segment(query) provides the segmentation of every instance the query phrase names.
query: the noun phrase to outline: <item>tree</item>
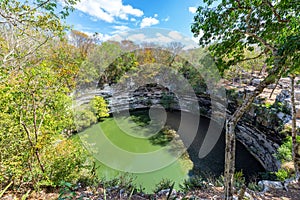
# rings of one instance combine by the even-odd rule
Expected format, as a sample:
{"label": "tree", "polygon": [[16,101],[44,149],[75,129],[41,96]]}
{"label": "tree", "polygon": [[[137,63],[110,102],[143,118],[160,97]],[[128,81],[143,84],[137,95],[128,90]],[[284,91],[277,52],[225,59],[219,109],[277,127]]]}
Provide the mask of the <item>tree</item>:
{"label": "tree", "polygon": [[[219,2],[212,0],[205,0],[207,7],[198,7],[191,29],[195,36],[202,35],[199,41],[200,45],[210,45],[209,49],[216,62],[221,74],[232,65],[242,61],[254,60],[264,55],[268,66],[268,74],[253,91],[249,92],[240,106],[226,121],[226,139],[224,179],[225,183],[225,199],[233,199],[233,191],[236,141],[235,136],[235,128],[238,122],[245,112],[251,105],[254,100],[263,90],[266,86],[275,82],[282,74],[284,70],[285,57],[284,54],[290,52],[283,48],[287,38],[299,35],[299,11],[300,13],[299,5],[292,0],[282,1],[261,0],[253,1],[240,1],[230,0]],[[251,51],[255,47],[260,47],[260,54],[256,56],[245,57],[244,53],[245,49]],[[297,63],[291,63],[291,67]],[[212,5],[219,4],[216,6]]]}
{"label": "tree", "polygon": [[90,50],[95,46],[96,40],[96,34],[92,36],[90,36],[82,32],[75,30],[71,30],[70,36],[71,38],[71,43],[80,50],[81,56],[85,58]]}
{"label": "tree", "polygon": [[[57,1],[51,0],[33,0],[30,5],[26,0],[25,2],[14,0],[9,1],[5,0],[0,2],[0,28],[1,38],[0,64],[7,69],[10,66],[14,66],[20,68],[15,61],[22,59],[24,65],[26,65],[26,58],[33,55],[37,49],[44,45],[50,38],[64,35],[64,31],[66,26],[61,23],[60,19],[65,19],[68,15],[70,10],[72,10],[72,5],[76,3],[76,0],[66,0],[61,10],[56,8],[57,6]],[[49,34],[38,34],[42,32]]]}
{"label": "tree", "polygon": [[79,89],[84,88],[88,88],[94,85],[96,85],[99,80],[99,76],[103,78],[103,80],[107,80],[109,74],[106,70],[106,69],[115,59],[121,55],[122,51],[122,50],[119,43],[115,43],[109,41],[105,42],[104,42],[100,45],[96,45],[92,50],[88,52],[87,57],[83,62],[81,66],[80,67],[77,79],[77,88]]}
{"label": "tree", "polygon": [[[60,11],[56,9],[57,1],[47,0],[37,0],[30,3],[26,1],[19,2],[14,0],[10,1],[0,1],[0,47],[0,138],[0,188],[13,182],[12,186],[20,186],[28,181],[33,188],[42,185],[57,185],[63,176],[67,177],[78,169],[78,163],[83,164],[84,160],[78,159],[80,150],[76,153],[64,151],[65,146],[73,147],[69,150],[79,148],[71,141],[67,141],[63,136],[66,130],[73,126],[70,92],[74,85],[74,79],[78,70],[78,63],[74,57],[76,57],[65,42],[63,35],[66,27],[59,21],[67,16],[71,5],[77,2],[72,0],[64,1],[66,6]],[[76,164],[54,166],[53,163],[59,163],[62,159],[75,161]]]}
{"label": "tree", "polygon": [[99,96],[95,96],[92,100],[91,102],[91,106],[93,111],[96,116],[97,116],[98,120],[100,120],[105,117],[108,117],[109,115],[109,109],[107,108],[108,106],[104,98]]}

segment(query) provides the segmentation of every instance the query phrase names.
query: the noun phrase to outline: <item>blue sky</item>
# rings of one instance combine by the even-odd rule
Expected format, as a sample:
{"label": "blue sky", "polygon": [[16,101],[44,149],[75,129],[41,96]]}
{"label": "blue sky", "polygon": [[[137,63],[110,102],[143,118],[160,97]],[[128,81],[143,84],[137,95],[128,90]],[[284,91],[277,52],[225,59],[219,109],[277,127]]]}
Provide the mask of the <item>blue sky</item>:
{"label": "blue sky", "polygon": [[76,5],[76,10],[67,18],[67,23],[73,26],[74,29],[82,31],[89,34],[96,32],[100,34],[101,38],[105,40],[111,36],[117,35],[121,32],[139,29],[142,28],[162,28],[178,32],[188,37],[192,38],[192,34],[190,28],[196,8],[202,4],[202,0],[186,0],[188,1],[180,0],[81,0],[81,2]]}

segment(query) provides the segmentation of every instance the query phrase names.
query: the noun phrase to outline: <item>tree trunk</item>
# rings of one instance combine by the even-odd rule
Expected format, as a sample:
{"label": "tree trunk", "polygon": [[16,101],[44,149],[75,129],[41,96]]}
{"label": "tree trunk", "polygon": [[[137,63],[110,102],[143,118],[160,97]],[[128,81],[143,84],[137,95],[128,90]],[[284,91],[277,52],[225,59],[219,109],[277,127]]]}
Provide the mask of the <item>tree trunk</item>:
{"label": "tree trunk", "polygon": [[295,171],[295,175],[297,182],[299,178],[299,170],[297,161],[297,157],[296,155],[298,152],[298,145],[296,139],[297,134],[296,119],[296,115],[295,98],[295,76],[292,76],[290,77],[291,81],[291,96],[292,114],[292,156],[294,164]]}
{"label": "tree trunk", "polygon": [[226,139],[225,156],[225,160],[224,179],[225,195],[226,199],[232,199],[232,196],[234,192],[233,189],[234,185],[234,179],[235,155],[236,143],[235,136],[235,132],[234,130],[235,126],[232,121],[227,120],[226,123]]}
{"label": "tree trunk", "polygon": [[279,58],[276,51],[273,53],[275,56],[274,67],[270,70],[266,78],[262,81],[260,83],[255,89],[246,96],[241,106],[235,111],[233,115],[229,117],[226,121],[226,137],[225,158],[224,181],[224,191],[226,200],[232,200],[234,191],[233,189],[234,183],[235,161],[235,148],[236,144],[235,137],[235,128],[238,122],[246,111],[250,108],[255,98],[269,85],[274,83],[277,77],[281,70],[281,67],[279,63]]}

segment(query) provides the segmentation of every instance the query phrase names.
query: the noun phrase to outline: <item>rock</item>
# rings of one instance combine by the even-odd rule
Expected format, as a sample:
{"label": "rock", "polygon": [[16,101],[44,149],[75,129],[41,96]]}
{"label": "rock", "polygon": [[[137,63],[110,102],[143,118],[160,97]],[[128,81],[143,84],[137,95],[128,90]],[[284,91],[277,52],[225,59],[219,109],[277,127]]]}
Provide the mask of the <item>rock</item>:
{"label": "rock", "polygon": [[276,86],[276,84],[271,84],[266,87],[269,89],[274,89]]}
{"label": "rock", "polygon": [[297,105],[296,108],[296,118],[299,119],[300,119],[300,105]]}
{"label": "rock", "polygon": [[291,119],[291,116],[286,114],[282,112],[278,112],[280,113],[277,113],[278,120],[279,118],[284,124],[288,123]]}
{"label": "rock", "polygon": [[271,189],[283,189],[285,188],[283,183],[279,181],[273,181],[265,180],[261,180],[263,181],[259,181],[258,184],[259,186],[263,188],[263,191],[262,192],[264,193],[270,190]]}
{"label": "rock", "polygon": [[283,121],[283,120],[285,116],[286,115],[282,112],[278,112],[280,113],[277,113],[277,117],[281,120]]}
{"label": "rock", "polygon": [[[169,195],[169,193],[170,189],[166,189],[159,191],[157,194],[160,196],[165,196]],[[172,196],[173,194],[173,196],[177,194],[176,190],[173,189],[171,193]]]}
{"label": "rock", "polygon": [[262,80],[263,79],[254,78],[251,82],[252,85],[255,86],[259,85]]}
{"label": "rock", "polygon": [[296,101],[300,101],[300,91],[295,91],[295,99]]}

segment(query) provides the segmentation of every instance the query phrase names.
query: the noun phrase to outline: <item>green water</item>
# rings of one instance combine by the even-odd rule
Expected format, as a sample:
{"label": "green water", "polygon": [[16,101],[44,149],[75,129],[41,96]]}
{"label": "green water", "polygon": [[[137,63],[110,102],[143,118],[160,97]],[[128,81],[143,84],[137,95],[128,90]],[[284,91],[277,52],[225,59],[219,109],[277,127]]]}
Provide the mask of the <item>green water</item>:
{"label": "green water", "polygon": [[[144,192],[152,192],[157,184],[163,179],[168,179],[175,182],[175,187],[178,188],[180,183],[182,183],[184,179],[188,178],[188,173],[194,166],[188,157],[174,157],[174,155],[167,146],[158,145],[153,143],[148,137],[134,137],[149,135],[149,132],[153,131],[150,126],[140,127],[145,122],[136,123],[130,123],[133,117],[122,117],[121,120],[118,120],[119,124],[117,124],[114,118],[108,118],[101,122],[92,126],[81,133],[79,135],[84,144],[99,162],[98,173],[101,179],[109,180],[125,174],[131,176],[135,185],[142,188],[145,188]],[[158,155],[149,159],[142,159],[135,155],[147,155],[152,153]],[[123,155],[124,151],[126,156],[129,152],[134,154],[127,159]],[[135,167],[139,173],[134,173]],[[142,171],[140,170],[144,168],[148,170]],[[151,169],[152,164],[154,169],[152,171]],[[128,170],[130,173],[123,172]],[[140,119],[144,119],[142,115]],[[128,131],[132,131],[129,134]],[[163,166],[160,166],[161,162]]]}

